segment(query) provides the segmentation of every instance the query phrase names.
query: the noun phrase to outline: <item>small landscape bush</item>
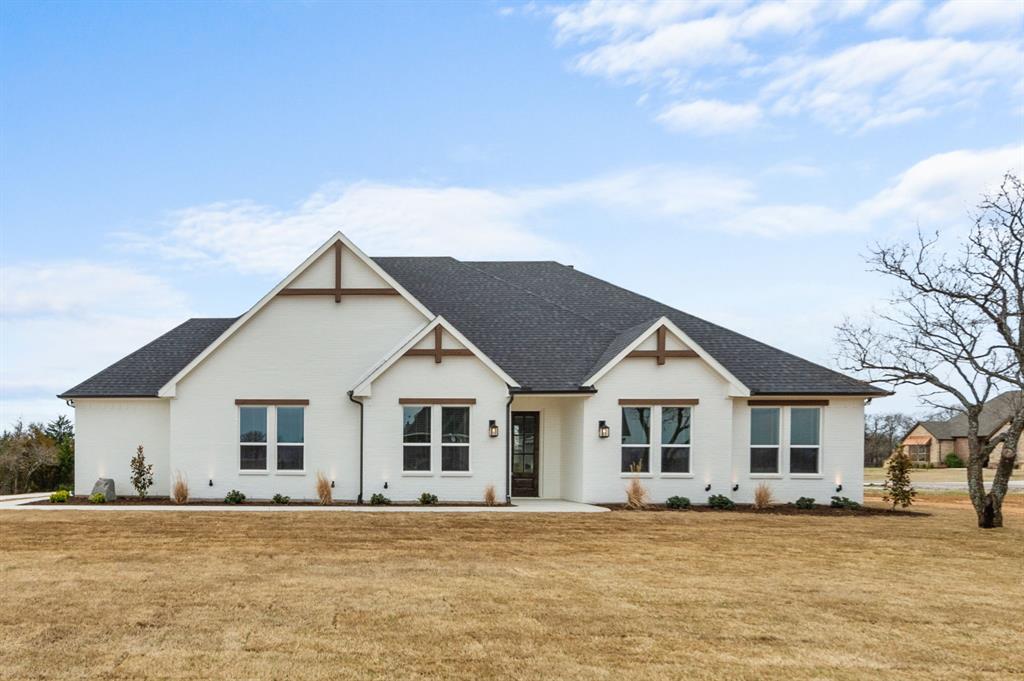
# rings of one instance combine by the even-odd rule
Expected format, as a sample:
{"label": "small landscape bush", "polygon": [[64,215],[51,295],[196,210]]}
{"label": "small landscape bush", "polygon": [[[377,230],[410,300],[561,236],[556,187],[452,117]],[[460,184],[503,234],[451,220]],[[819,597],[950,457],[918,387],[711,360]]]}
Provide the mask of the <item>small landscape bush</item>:
{"label": "small landscape bush", "polygon": [[187,481],[180,471],[177,471],[171,489],[171,498],[175,503],[180,504],[186,503],[189,497],[189,489]]}
{"label": "small landscape bush", "polygon": [[69,499],[70,495],[68,491],[64,490],[59,490],[54,492],[50,495],[49,500],[52,503],[65,503]]}
{"label": "small landscape bush", "polygon": [[666,507],[674,509],[689,509],[691,506],[691,502],[689,498],[680,496],[671,496],[666,501]]}
{"label": "small landscape bush", "polygon": [[773,504],[774,500],[770,486],[766,483],[762,482],[755,488],[754,501],[754,507],[757,509],[762,510],[767,508]]}
{"label": "small landscape bush", "polygon": [[484,492],[484,504],[487,506],[494,506],[497,500],[495,488],[493,484],[490,484],[485,487]]}
{"label": "small landscape bush", "polygon": [[832,496],[831,499],[831,507],[835,508],[856,509],[860,509],[860,504],[846,497]]}
{"label": "small landscape bush", "polygon": [[814,498],[805,497],[801,496],[795,503],[795,506],[799,509],[805,510],[809,510],[813,508],[815,500]]}
{"label": "small landscape bush", "polygon": [[286,505],[290,502],[290,498],[291,497],[277,493],[272,498],[273,503]]}
{"label": "small landscape bush", "polygon": [[893,510],[898,505],[904,508],[909,507],[913,502],[916,492],[911,482],[910,473],[912,466],[911,459],[904,451],[902,446],[885,462],[886,477],[883,486],[883,501],[892,504]]}
{"label": "small landscape bush", "polygon": [[708,501],[708,505],[712,508],[723,510],[730,510],[735,507],[735,503],[729,497],[719,494],[709,496]]}
{"label": "small landscape bush", "polygon": [[391,500],[381,493],[376,493],[371,496],[370,503],[372,505],[391,505]]}
{"label": "small landscape bush", "polygon": [[648,492],[639,479],[633,478],[628,483],[626,489],[626,506],[631,509],[638,510],[646,508],[648,504]]}
{"label": "small landscape bush", "polygon": [[154,479],[153,472],[154,464],[148,464],[145,458],[143,445],[139,444],[137,448],[135,456],[130,460],[131,478],[131,483],[136,490],[140,498],[146,498],[149,488],[154,484]]}
{"label": "small landscape bush", "polygon": [[225,503],[232,504],[240,504],[244,502],[246,498],[246,495],[238,490],[232,489],[227,494],[224,499]]}
{"label": "small landscape bush", "polygon": [[317,474],[316,490],[321,505],[331,505],[333,501],[332,494],[331,481],[319,470]]}
{"label": "small landscape bush", "polygon": [[952,468],[963,468],[965,464],[961,458],[957,454],[953,453],[948,453],[944,459],[945,467]]}
{"label": "small landscape bush", "polygon": [[92,494],[88,498],[89,502],[95,504],[101,504],[106,503],[106,499],[105,495],[101,492],[97,492]]}
{"label": "small landscape bush", "polygon": [[420,504],[425,505],[432,505],[438,503],[438,497],[434,494],[428,492],[424,492],[420,495],[419,500]]}

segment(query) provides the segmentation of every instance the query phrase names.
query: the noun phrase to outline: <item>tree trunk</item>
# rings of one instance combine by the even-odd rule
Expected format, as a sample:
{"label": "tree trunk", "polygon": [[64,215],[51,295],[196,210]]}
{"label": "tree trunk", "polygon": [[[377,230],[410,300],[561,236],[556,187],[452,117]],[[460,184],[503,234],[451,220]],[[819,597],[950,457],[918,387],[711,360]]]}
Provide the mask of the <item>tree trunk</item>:
{"label": "tree trunk", "polygon": [[1012,427],[1007,431],[1006,436],[990,490],[985,496],[982,508],[978,513],[978,523],[980,528],[998,528],[1003,526],[1002,510],[1002,504],[1008,489],[1008,485],[1017,456],[1017,447],[1021,433],[1021,429]]}

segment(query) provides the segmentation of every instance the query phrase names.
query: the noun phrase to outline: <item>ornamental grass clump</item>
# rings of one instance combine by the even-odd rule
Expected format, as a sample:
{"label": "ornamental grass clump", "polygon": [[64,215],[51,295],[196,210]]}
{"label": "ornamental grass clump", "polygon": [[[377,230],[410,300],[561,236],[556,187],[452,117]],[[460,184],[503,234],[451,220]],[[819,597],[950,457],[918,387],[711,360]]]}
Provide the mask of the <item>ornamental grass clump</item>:
{"label": "ornamental grass clump", "polygon": [[183,504],[187,502],[189,497],[189,487],[187,481],[179,470],[175,475],[171,489],[171,499],[177,504]]}
{"label": "ornamental grass clump", "polygon": [[484,504],[487,506],[492,506],[496,505],[497,500],[495,486],[492,484],[488,484],[484,490]]}
{"label": "ornamental grass clump", "polygon": [[634,478],[629,481],[626,487],[626,506],[631,509],[636,510],[640,510],[645,509],[648,505],[649,496],[647,490],[639,479]]}
{"label": "ornamental grass clump", "polygon": [[755,488],[754,499],[754,508],[760,510],[768,509],[774,502],[774,498],[770,486],[766,483],[762,482]]}
{"label": "ornamental grass clump", "polygon": [[332,492],[330,480],[320,471],[318,471],[317,476],[316,489],[318,498],[321,505],[332,505]]}

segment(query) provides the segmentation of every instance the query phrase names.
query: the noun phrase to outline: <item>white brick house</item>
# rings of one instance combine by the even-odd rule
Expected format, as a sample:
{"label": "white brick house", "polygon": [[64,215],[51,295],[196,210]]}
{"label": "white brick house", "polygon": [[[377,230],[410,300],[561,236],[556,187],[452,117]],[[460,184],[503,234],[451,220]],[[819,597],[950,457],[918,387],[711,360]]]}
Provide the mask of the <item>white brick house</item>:
{"label": "white brick house", "polygon": [[886,392],[554,262],[464,262],[449,258],[369,258],[338,232],[246,313],[235,319],[192,319],[61,395],[76,407],[76,493],[88,493],[97,477],[114,477],[119,493],[131,493],[128,462],[139,443],[155,466],[155,494],[167,494],[175,471],[188,478],[193,497],[221,498],[232,488],[259,499],[278,494],[312,499],[318,470],[334,481],[336,499],[362,500],[379,491],[396,500],[412,500],[427,490],[448,501],[479,501],[487,484],[510,498],[534,496],[592,502],[622,502],[629,477],[642,477],[655,502],[677,494],[699,503],[716,492],[745,503],[764,480],[784,502],[808,495],[824,502],[842,486],[842,495],[861,500],[864,401]]}

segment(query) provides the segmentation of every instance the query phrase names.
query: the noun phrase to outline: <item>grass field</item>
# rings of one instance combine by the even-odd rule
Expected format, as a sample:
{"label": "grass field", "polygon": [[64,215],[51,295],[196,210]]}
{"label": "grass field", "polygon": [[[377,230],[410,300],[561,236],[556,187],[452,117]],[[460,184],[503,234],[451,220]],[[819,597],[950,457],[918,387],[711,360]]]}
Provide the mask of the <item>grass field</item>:
{"label": "grass field", "polygon": [[1005,530],[975,530],[973,513],[963,495],[923,494],[918,508],[932,515],[911,517],[800,517],[724,513],[630,513],[571,515],[283,513],[9,512],[0,513],[0,678],[9,679],[284,679],[564,678],[569,679],[864,679],[1004,679],[1024,674],[1021,622],[1024,615],[1024,496],[1008,498]]}

